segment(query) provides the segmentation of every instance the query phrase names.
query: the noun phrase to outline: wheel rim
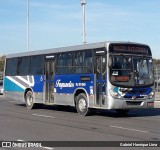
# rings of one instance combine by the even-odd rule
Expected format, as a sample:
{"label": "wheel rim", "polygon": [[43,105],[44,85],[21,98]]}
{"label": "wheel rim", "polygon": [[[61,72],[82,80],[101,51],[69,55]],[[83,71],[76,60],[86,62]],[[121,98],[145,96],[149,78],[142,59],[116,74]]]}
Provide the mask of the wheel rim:
{"label": "wheel rim", "polygon": [[30,107],[33,103],[33,99],[31,95],[28,95],[27,98],[27,103]]}
{"label": "wheel rim", "polygon": [[79,102],[79,109],[82,113],[83,112],[87,109],[86,108],[87,105],[85,99],[80,99]]}

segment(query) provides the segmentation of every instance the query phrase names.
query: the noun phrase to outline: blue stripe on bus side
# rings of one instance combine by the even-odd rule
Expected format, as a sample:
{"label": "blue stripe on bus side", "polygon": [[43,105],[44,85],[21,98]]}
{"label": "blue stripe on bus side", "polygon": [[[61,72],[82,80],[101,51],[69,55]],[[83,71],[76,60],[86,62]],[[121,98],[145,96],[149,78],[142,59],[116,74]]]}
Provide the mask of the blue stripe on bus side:
{"label": "blue stripe on bus side", "polygon": [[34,92],[43,92],[44,82],[44,76],[40,75],[42,76],[38,75],[36,76],[34,76],[34,81],[35,83],[33,87],[32,88]]}
{"label": "blue stripe on bus side", "polygon": [[[62,93],[73,94],[77,88],[82,88],[86,90],[88,94],[93,94],[94,84],[94,74],[82,74],[74,75],[70,74],[72,75],[55,75],[54,80],[54,87],[56,91],[56,93]],[[88,81],[81,81],[81,77],[90,77],[90,80]]]}

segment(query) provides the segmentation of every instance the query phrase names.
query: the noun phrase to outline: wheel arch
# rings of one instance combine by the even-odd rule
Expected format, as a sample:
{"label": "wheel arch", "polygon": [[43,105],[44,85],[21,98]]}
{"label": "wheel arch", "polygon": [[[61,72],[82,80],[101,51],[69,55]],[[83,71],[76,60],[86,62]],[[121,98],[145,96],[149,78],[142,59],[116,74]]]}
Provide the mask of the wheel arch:
{"label": "wheel arch", "polygon": [[24,94],[24,101],[26,101],[26,94],[29,90],[30,91],[33,93],[34,102],[35,100],[34,93],[32,88],[26,88]]}
{"label": "wheel arch", "polygon": [[87,91],[83,88],[77,88],[74,93],[74,106],[76,106],[76,98],[80,93],[84,93],[86,95],[87,99],[88,107],[89,105],[89,99]]}

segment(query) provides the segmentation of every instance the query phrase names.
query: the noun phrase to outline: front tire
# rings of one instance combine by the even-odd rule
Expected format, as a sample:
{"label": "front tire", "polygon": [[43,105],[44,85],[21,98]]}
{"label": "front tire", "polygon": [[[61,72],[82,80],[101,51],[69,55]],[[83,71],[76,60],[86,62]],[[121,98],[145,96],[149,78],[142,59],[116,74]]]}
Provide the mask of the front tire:
{"label": "front tire", "polygon": [[82,93],[80,94],[76,97],[76,107],[77,111],[81,116],[85,116],[89,114],[90,110],[89,111],[88,105],[87,98],[85,94]]}
{"label": "front tire", "polygon": [[26,106],[28,109],[33,109],[35,105],[34,102],[33,93],[30,91],[28,91],[25,96]]}

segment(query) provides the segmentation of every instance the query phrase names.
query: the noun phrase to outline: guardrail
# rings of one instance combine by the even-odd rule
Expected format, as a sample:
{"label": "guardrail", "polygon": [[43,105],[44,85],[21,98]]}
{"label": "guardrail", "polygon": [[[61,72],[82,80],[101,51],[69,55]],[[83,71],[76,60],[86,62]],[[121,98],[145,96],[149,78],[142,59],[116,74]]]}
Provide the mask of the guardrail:
{"label": "guardrail", "polygon": [[160,101],[160,92],[155,92],[155,99],[156,101]]}

